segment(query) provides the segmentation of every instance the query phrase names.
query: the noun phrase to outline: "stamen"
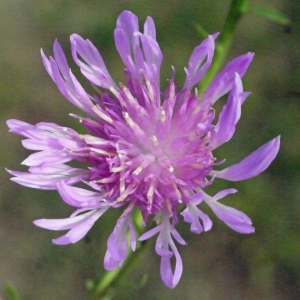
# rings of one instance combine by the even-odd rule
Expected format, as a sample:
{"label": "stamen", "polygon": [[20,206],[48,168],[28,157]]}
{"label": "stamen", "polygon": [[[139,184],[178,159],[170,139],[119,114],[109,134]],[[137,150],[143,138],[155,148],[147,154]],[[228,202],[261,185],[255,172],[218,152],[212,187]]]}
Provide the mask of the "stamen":
{"label": "stamen", "polygon": [[114,96],[118,99],[123,106],[126,107],[126,104],[118,91],[112,87],[110,87],[110,90]]}
{"label": "stamen", "polygon": [[113,178],[107,177],[109,178],[104,178],[99,180],[95,180],[95,183],[104,183],[102,184],[113,182],[117,179]]}
{"label": "stamen", "polygon": [[156,181],[155,178],[152,178],[150,184],[147,194],[148,204],[149,208],[152,205],[153,201],[154,190],[154,186]]}
{"label": "stamen", "polygon": [[130,103],[134,105],[135,103],[136,105],[136,100],[130,92],[128,88],[124,86],[123,89],[124,92],[128,99]]}
{"label": "stamen", "polygon": [[191,198],[190,192],[185,188],[183,187],[182,186],[181,190],[183,194],[186,198]]}
{"label": "stamen", "polygon": [[174,172],[174,170],[173,165],[172,167],[171,165],[167,167],[170,173]]}
{"label": "stamen", "polygon": [[182,196],[175,182],[174,183],[173,181],[172,186],[176,195],[178,199],[177,199],[179,203],[182,203]]}
{"label": "stamen", "polygon": [[123,112],[123,115],[126,121],[131,128],[134,128],[135,127],[135,123],[133,121],[130,117],[128,113],[127,112]]}
{"label": "stamen", "polygon": [[154,92],[151,84],[149,80],[146,80],[146,83],[149,94],[149,97],[150,99],[153,103],[154,105]]}
{"label": "stamen", "polygon": [[116,202],[120,202],[124,200],[125,198],[126,200],[126,198],[134,188],[133,184],[129,186],[128,186],[126,190],[116,199]]}
{"label": "stamen", "polygon": [[164,110],[161,110],[160,114],[160,118],[161,122],[163,122],[164,123],[166,119],[166,114]]}
{"label": "stamen", "polygon": [[194,168],[197,169],[203,169],[204,165],[202,164],[192,163],[189,163],[186,165]]}
{"label": "stamen", "polygon": [[[121,172],[120,175],[120,196],[125,190],[125,178],[123,178],[123,172]],[[119,153],[120,165],[121,167],[125,167],[125,161],[124,156],[120,153]]]}
{"label": "stamen", "polygon": [[93,107],[93,111],[101,118],[105,121],[111,124],[113,124],[113,120],[103,112],[100,110],[98,106],[94,105]]}
{"label": "stamen", "polygon": [[99,154],[107,156],[115,156],[118,154],[110,152],[100,149],[92,147],[91,147],[89,148],[88,149]]}
{"label": "stamen", "polygon": [[115,97],[119,99],[120,96],[116,89],[112,87],[110,87],[109,90],[113,93]]}
{"label": "stamen", "polygon": [[152,135],[154,136],[151,136],[152,141],[154,146],[157,147],[159,144],[156,136]]}
{"label": "stamen", "polygon": [[122,170],[126,169],[126,168],[125,164],[124,166],[115,167],[111,168],[111,171],[115,173],[117,172],[121,172]]}
{"label": "stamen", "polygon": [[170,89],[169,98],[167,100],[172,103],[175,97],[175,84],[172,82],[170,85]]}
{"label": "stamen", "polygon": [[151,155],[143,155],[143,162],[137,167],[133,173],[134,175],[138,175],[144,168],[148,167],[151,163],[155,162],[156,159],[155,156]]}
{"label": "stamen", "polygon": [[195,88],[195,97],[198,97],[198,88]]}
{"label": "stamen", "polygon": [[134,175],[138,175],[143,169],[142,163],[136,170],[135,168],[135,171],[133,173]]}

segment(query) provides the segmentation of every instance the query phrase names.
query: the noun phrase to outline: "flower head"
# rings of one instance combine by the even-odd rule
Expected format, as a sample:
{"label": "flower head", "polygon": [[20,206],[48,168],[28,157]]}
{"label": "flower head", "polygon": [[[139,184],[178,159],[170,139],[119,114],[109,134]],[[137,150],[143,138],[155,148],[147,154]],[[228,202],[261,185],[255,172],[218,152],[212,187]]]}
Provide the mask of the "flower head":
{"label": "flower head", "polygon": [[[32,125],[16,120],[8,120],[9,130],[27,138],[22,141],[25,148],[37,151],[22,162],[29,167],[28,172],[9,171],[17,183],[39,189],[57,189],[62,199],[77,210],[67,219],[41,219],[34,222],[37,226],[52,230],[70,230],[64,235],[52,241],[57,244],[63,245],[76,242],[85,236],[99,217],[111,208],[125,208],[108,240],[104,265],[109,271],[123,264],[128,248],[126,234],[130,230],[132,250],[136,249],[136,234],[131,220],[134,208],[141,210],[145,225],[153,216],[158,225],[138,238],[143,241],[158,233],[155,250],[161,257],[161,275],[164,283],[171,288],[177,285],[182,272],[182,262],[174,240],[181,244],[186,244],[175,227],[181,217],[179,207],[186,207],[181,214],[184,221],[191,224],[191,231],[197,233],[212,229],[212,220],[197,207],[205,201],[219,219],[235,231],[242,233],[254,232],[250,219],[243,213],[217,201],[236,190],[230,189],[222,191],[212,197],[202,191],[217,178],[235,181],[251,178],[265,170],[274,159],[279,149],[279,137],[265,144],[240,162],[220,171],[214,169],[220,164],[213,155],[213,150],[230,140],[241,115],[241,106],[249,94],[243,91],[241,79],[253,58],[253,53],[248,53],[232,60],[214,79],[201,97],[193,89],[211,65],[217,34],[209,36],[193,51],[186,69],[186,78],[182,89],[178,90],[174,80],[174,70],[166,91],[162,92],[159,83],[160,66],[162,61],[162,53],[156,39],[155,27],[152,18],[148,17],[144,25],[143,33],[139,31],[137,16],[125,10],[118,18],[114,34],[116,46],[125,66],[126,84],[117,85],[111,77],[100,54],[91,42],[74,33],[71,37],[72,57],[90,84],[100,93],[91,94],[85,90],[70,70],[63,51],[58,42],[54,42],[54,57],[47,58],[42,50],[42,57],[46,70],[64,97],[84,112],[86,117],[71,115],[79,119],[86,132],[82,135],[71,129],[50,123],[40,123]],[[228,99],[216,122],[212,106],[219,98],[229,92]],[[85,168],[71,167],[67,163],[77,161],[86,164]],[[171,266],[171,259],[174,255],[176,263],[174,273]],[[76,183],[85,183],[87,189],[76,187]]]}

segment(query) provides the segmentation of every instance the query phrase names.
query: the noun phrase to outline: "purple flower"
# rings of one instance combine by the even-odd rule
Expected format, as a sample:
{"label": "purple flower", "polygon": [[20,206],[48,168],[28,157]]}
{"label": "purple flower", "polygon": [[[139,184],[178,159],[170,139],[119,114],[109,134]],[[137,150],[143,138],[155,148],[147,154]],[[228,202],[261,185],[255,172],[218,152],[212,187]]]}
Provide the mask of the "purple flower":
{"label": "purple flower", "polygon": [[[186,79],[182,90],[178,90],[174,82],[175,71],[165,92],[161,92],[159,78],[162,53],[157,42],[154,23],[149,16],[144,25],[144,34],[139,31],[137,16],[126,10],[119,17],[114,34],[116,46],[125,66],[126,84],[117,85],[111,77],[100,54],[91,42],[75,34],[71,35],[71,48],[73,58],[90,85],[100,92],[93,94],[87,92],[73,74],[58,41],[54,42],[54,57],[47,58],[42,50],[42,57],[46,70],[62,94],[85,113],[85,117],[75,116],[86,130],[87,134],[80,134],[73,130],[50,123],[40,123],[32,125],[16,120],[7,121],[10,131],[26,137],[22,142],[25,148],[36,151],[22,162],[29,167],[28,172],[9,171],[17,183],[39,189],[57,189],[63,200],[77,210],[67,219],[41,219],[34,222],[37,226],[51,230],[69,230],[66,234],[52,241],[57,244],[63,245],[76,242],[83,238],[100,216],[110,208],[125,208],[108,240],[104,264],[106,269],[111,270],[122,265],[128,250],[127,234],[129,230],[131,247],[135,250],[136,236],[132,220],[132,212],[139,208],[145,224],[153,217],[158,225],[138,238],[144,240],[158,234],[155,250],[161,258],[161,278],[170,289],[177,285],[182,273],[182,262],[174,240],[183,245],[184,241],[175,228],[182,207],[186,208],[181,214],[185,222],[191,224],[191,231],[197,233],[210,230],[213,224],[210,218],[197,207],[205,201],[220,220],[238,233],[253,233],[252,221],[243,213],[218,202],[222,197],[237,191],[233,189],[224,190],[212,197],[202,191],[218,177],[231,181],[243,180],[256,176],[265,170],[277,155],[280,141],[278,137],[265,144],[240,162],[222,170],[215,170],[221,163],[216,161],[212,151],[231,139],[241,115],[241,106],[249,94],[243,91],[241,79],[253,58],[252,52],[233,59],[212,81],[203,96],[199,97],[196,89],[192,90],[211,65],[217,34],[208,36],[192,53],[186,69]],[[228,92],[228,99],[216,122],[212,104]],[[66,164],[72,161],[82,162],[87,168],[75,168]],[[87,189],[75,187],[77,183],[85,184]],[[171,259],[175,260],[174,272],[171,266]]]}

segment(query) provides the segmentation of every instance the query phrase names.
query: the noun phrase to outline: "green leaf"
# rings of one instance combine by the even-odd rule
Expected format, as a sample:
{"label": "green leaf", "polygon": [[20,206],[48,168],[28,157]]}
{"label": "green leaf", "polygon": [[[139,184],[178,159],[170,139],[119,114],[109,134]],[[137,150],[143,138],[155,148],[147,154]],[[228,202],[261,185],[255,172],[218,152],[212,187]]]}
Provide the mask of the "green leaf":
{"label": "green leaf", "polygon": [[265,7],[254,7],[252,8],[248,8],[247,11],[248,12],[256,14],[266,18],[279,24],[283,25],[287,25],[290,23],[290,19],[285,15],[282,13],[272,9]]}
{"label": "green leaf", "polygon": [[11,282],[7,282],[5,285],[5,289],[8,299],[9,300],[21,300],[20,296],[19,295],[19,294],[14,286]]}

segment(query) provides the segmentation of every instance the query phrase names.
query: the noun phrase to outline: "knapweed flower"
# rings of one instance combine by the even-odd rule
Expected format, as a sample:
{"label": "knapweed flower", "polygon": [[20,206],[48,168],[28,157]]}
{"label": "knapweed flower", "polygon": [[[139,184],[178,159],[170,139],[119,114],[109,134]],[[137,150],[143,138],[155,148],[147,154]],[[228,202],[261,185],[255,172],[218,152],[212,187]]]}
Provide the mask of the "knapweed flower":
{"label": "knapweed flower", "polygon": [[[162,53],[156,39],[156,33],[153,18],[147,17],[142,34],[139,29],[137,16],[127,10],[119,15],[114,33],[116,47],[125,65],[126,85],[117,85],[111,77],[100,54],[92,43],[76,34],[71,35],[71,50],[73,58],[90,85],[94,88],[92,93],[83,88],[70,69],[63,51],[58,42],[54,43],[54,57],[47,58],[42,50],[42,57],[46,70],[64,97],[84,112],[85,116],[71,115],[80,121],[86,132],[82,133],[51,123],[39,123],[34,126],[18,120],[8,120],[10,131],[26,137],[22,142],[26,149],[37,151],[22,162],[29,167],[28,172],[8,171],[15,176],[12,180],[22,185],[40,189],[57,190],[64,201],[75,208],[75,212],[66,219],[41,219],[34,222],[37,226],[51,230],[69,230],[66,234],[52,241],[56,244],[63,245],[76,242],[83,238],[100,216],[109,209],[122,207],[124,211],[117,221],[116,226],[108,239],[104,265],[108,271],[122,265],[128,251],[127,232],[131,232],[129,242],[134,251],[137,237],[132,220],[132,212],[139,208],[145,224],[154,219],[157,225],[139,237],[140,242],[158,234],[155,251],[161,258],[161,278],[170,289],[177,285],[182,273],[182,261],[174,241],[184,245],[184,241],[175,227],[180,219],[190,224],[191,231],[198,234],[211,229],[213,221],[198,208],[202,201],[206,203],[220,220],[238,233],[252,233],[254,229],[248,215],[223,204],[218,200],[237,191],[228,188],[211,197],[204,192],[205,187],[212,184],[216,177],[231,181],[243,180],[256,176],[268,167],[278,153],[280,141],[278,137],[265,144],[238,163],[221,170],[216,170],[222,162],[212,155],[215,149],[231,139],[241,114],[241,106],[249,94],[243,91],[241,79],[253,58],[253,53],[248,53],[232,60],[212,81],[204,94],[200,98],[195,87],[211,65],[217,34],[208,36],[193,52],[188,63],[184,85],[180,90],[174,82],[174,69],[166,91],[161,92],[159,75],[162,58]],[[216,122],[212,105],[221,97],[229,92],[228,99]],[[65,164],[76,160],[87,167],[75,167]],[[86,184],[87,188],[75,187],[77,183]],[[174,271],[171,265],[171,257],[175,260]]]}

